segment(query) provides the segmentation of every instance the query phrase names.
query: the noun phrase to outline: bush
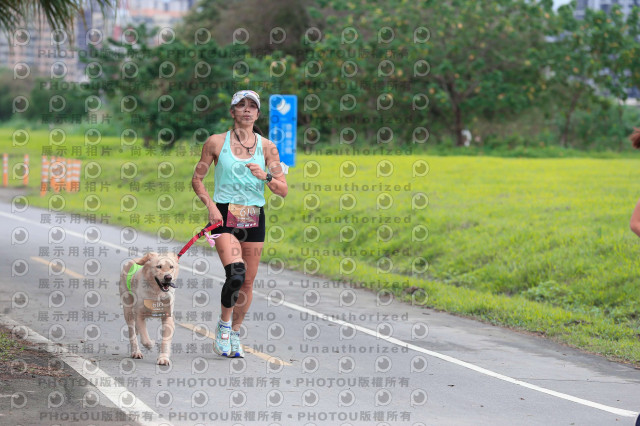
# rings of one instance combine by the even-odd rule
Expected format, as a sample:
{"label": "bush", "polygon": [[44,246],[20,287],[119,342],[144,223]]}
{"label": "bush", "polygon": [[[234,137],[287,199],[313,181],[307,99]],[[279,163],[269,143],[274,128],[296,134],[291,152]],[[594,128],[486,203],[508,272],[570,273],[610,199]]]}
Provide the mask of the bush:
{"label": "bush", "polygon": [[640,112],[637,107],[609,105],[596,105],[587,110],[580,110],[576,112],[573,122],[573,130],[571,140],[571,145],[577,148],[583,149],[600,150],[624,150],[630,147],[627,137],[633,131],[633,127],[640,122]]}

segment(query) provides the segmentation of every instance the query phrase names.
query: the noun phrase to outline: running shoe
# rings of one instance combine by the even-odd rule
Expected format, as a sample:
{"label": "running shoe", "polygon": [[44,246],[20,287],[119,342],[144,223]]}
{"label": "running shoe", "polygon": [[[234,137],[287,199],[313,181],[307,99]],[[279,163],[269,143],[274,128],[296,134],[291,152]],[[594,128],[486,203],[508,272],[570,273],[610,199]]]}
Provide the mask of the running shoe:
{"label": "running shoe", "polygon": [[235,331],[231,331],[230,340],[230,353],[227,357],[238,358],[244,358],[244,353],[239,337],[239,332]]}
{"label": "running shoe", "polygon": [[231,350],[230,339],[231,328],[218,323],[216,330],[216,334],[215,339],[213,345],[213,349],[216,354],[224,356],[228,356]]}

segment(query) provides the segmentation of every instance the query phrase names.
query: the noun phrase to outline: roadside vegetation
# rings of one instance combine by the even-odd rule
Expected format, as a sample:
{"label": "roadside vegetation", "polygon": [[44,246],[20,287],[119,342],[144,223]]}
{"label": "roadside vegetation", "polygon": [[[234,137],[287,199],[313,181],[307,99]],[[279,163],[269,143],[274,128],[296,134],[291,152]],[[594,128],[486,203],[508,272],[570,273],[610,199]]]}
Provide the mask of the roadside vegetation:
{"label": "roadside vegetation", "polygon": [[[516,158],[415,155],[353,155],[299,154],[297,167],[289,169],[290,194],[283,200],[267,193],[268,229],[264,260],[288,268],[350,282],[379,291],[390,291],[409,302],[477,318],[496,324],[534,332],[610,358],[636,363],[640,360],[640,310],[635,302],[640,296],[640,267],[637,261],[638,240],[628,228],[629,215],[640,194],[633,184],[640,176],[637,159],[613,158]],[[178,249],[206,223],[206,212],[189,186],[193,168],[199,157],[199,146],[182,143],[167,151],[147,151],[124,145],[119,138],[103,138],[96,152],[85,144],[84,136],[67,135],[66,152],[82,153],[84,177],[88,169],[96,177],[82,180],[80,192],[39,195],[39,181],[33,178],[26,189],[30,205],[51,209],[52,221],[60,199],[64,199],[64,211],[101,222],[126,226],[154,234],[173,232],[173,241],[159,245],[171,250]],[[33,152],[33,158],[50,149],[54,155],[60,147],[49,145],[48,132],[33,131],[29,143],[19,149]],[[197,244],[200,255],[213,254],[204,243]],[[38,161],[32,164],[32,176],[40,176]],[[213,188],[213,176],[204,179],[210,192]],[[133,196],[135,209],[127,207]],[[168,166],[174,171],[164,178]]]}

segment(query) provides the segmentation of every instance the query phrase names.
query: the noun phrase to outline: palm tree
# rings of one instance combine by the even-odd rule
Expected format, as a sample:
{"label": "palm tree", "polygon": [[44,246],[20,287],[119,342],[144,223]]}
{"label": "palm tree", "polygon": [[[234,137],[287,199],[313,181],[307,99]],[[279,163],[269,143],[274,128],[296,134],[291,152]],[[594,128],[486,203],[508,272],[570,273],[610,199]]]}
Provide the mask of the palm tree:
{"label": "palm tree", "polygon": [[52,29],[59,29],[67,31],[72,28],[76,18],[81,17],[83,20],[85,7],[99,7],[103,14],[107,8],[115,9],[118,0],[91,0],[87,1],[83,0],[0,0],[0,31],[10,36],[19,28],[28,22],[38,18],[44,18]]}

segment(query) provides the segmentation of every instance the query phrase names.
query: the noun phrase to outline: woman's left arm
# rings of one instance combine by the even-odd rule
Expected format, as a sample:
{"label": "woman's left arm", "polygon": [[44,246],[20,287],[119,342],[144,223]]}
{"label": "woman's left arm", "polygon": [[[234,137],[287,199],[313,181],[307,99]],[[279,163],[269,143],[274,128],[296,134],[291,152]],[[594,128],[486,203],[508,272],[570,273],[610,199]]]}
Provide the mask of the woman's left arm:
{"label": "woman's left arm", "polygon": [[[270,174],[273,176],[272,180],[266,184],[273,193],[282,197],[286,197],[288,190],[285,174],[281,165],[278,151],[274,143],[263,137],[263,150],[266,164]],[[262,167],[254,163],[247,164],[253,175],[262,180],[266,179],[267,172],[264,171]]]}

